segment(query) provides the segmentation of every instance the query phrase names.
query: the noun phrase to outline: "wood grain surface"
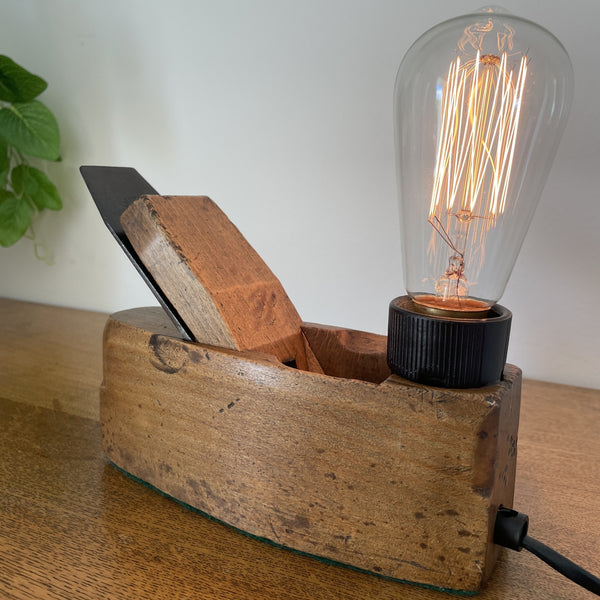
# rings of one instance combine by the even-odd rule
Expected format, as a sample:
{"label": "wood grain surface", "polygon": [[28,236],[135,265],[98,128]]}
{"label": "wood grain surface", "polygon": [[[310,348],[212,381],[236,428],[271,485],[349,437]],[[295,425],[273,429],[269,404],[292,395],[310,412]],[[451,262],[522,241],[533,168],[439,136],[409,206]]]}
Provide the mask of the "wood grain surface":
{"label": "wood grain surface", "polygon": [[[109,459],[127,472],[178,499],[240,529],[283,546],[398,579],[454,590],[477,591],[489,576],[499,549],[491,542],[496,511],[500,505],[511,507],[513,500],[521,377],[519,369],[507,364],[502,383],[475,390],[435,389],[391,376],[378,384],[356,378],[358,369],[348,369],[348,378],[306,372],[252,356],[181,340],[160,334],[168,320],[162,311],[141,308],[116,313],[108,320],[104,340],[104,373],[100,414],[104,450]],[[385,352],[372,352],[386,344],[384,336],[339,329],[331,348],[335,358],[327,360],[322,348],[316,353],[323,365],[337,364],[337,357],[348,357],[348,367],[360,364],[360,357],[372,355],[374,363],[385,364]],[[329,337],[333,328],[312,326],[309,338]],[[147,326],[151,314],[156,315],[156,324]]]}
{"label": "wood grain surface", "polygon": [[[456,597],[332,565],[252,539],[227,526],[214,522],[120,473],[102,455],[97,409],[101,370],[102,315],[0,299],[0,582],[0,597],[7,600],[56,599],[324,599],[406,599],[431,600]],[[600,531],[599,507],[600,487],[599,457],[600,391],[525,380],[523,386],[515,507],[531,516],[530,533],[596,573],[600,571],[596,552]],[[561,577],[529,553],[502,551],[494,575],[478,597],[483,600],[512,599],[587,599],[593,596]]]}

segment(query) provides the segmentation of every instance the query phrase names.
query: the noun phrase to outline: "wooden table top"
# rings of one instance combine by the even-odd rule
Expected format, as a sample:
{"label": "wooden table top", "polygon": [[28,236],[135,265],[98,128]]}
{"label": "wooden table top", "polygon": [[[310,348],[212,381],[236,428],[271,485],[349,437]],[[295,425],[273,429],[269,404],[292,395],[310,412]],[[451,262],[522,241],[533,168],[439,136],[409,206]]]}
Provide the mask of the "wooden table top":
{"label": "wooden table top", "polygon": [[[0,299],[0,597],[4,599],[144,599],[148,598],[289,599],[443,599],[457,596],[404,584],[327,563],[252,539],[229,527],[208,519],[115,470],[103,457],[98,416],[98,391],[102,376],[102,331],[107,316],[103,314]],[[515,508],[530,516],[530,534],[598,575],[598,560],[600,476],[600,391],[525,380],[523,388]],[[477,597],[482,599],[591,598],[591,594],[564,579],[526,551],[519,553],[504,550],[488,587]]]}

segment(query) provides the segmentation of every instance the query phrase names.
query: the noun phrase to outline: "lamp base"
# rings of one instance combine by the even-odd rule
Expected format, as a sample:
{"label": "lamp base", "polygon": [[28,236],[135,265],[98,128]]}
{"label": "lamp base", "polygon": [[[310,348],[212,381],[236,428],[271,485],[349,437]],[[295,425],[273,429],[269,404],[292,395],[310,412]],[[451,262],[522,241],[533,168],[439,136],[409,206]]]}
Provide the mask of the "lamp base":
{"label": "lamp base", "polygon": [[408,296],[395,298],[390,304],[388,327],[388,364],[393,374],[427,385],[454,388],[475,388],[498,383],[501,379],[506,360],[512,315],[509,310],[499,305],[491,307],[484,317],[471,317],[442,316],[428,313]]}
{"label": "lamp base", "polygon": [[387,373],[384,336],[325,326],[302,324],[303,339],[324,372],[309,372],[287,367],[269,355],[225,349],[181,340],[160,307],[125,311],[109,317],[104,336],[104,378],[99,401],[104,455],[123,470],[172,497],[246,533],[307,554],[402,581],[468,593],[480,591],[491,573],[501,547],[492,542],[497,507],[513,507],[521,379],[520,369],[508,364],[501,384],[475,390],[445,390],[413,383]]}

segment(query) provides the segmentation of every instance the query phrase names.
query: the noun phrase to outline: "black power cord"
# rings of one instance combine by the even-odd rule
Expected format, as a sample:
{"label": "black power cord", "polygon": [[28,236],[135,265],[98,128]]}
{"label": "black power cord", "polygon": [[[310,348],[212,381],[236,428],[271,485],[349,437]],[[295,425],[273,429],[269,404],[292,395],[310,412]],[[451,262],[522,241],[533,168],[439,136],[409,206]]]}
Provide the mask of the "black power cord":
{"label": "black power cord", "polygon": [[494,529],[494,543],[519,552],[523,547],[535,555],[567,578],[600,597],[600,579],[552,549],[527,535],[529,520],[528,516],[513,510],[501,506],[498,511]]}

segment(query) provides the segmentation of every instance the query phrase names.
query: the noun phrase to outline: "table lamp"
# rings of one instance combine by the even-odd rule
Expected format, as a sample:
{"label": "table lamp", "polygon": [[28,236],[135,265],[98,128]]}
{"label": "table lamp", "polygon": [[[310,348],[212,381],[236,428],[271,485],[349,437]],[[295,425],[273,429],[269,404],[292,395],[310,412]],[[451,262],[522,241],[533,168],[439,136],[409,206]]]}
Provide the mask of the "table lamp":
{"label": "table lamp", "polygon": [[[85,167],[81,170],[104,218],[166,308],[134,309],[110,316],[103,336],[104,372],[99,404],[104,453],[115,466],[178,500],[248,534],[288,548],[393,579],[461,593],[479,592],[491,574],[502,544],[518,549],[523,543],[526,519],[513,516],[521,376],[519,368],[505,364],[511,314],[497,305],[540,196],[565,123],[571,99],[572,71],[566,52],[552,35],[531,22],[489,9],[440,24],[414,43],[400,67],[395,93],[396,132],[407,295],[391,302],[389,337],[303,322],[277,278],[218,206],[206,196],[161,196],[131,168]],[[496,525],[498,515],[520,525],[516,535],[499,535],[512,528]]]}

